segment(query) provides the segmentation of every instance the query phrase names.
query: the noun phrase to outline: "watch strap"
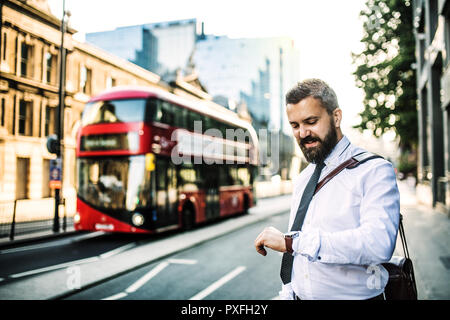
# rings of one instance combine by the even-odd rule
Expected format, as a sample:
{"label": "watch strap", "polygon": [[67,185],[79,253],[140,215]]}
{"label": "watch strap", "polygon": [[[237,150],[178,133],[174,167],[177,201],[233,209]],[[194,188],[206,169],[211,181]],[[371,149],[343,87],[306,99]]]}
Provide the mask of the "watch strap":
{"label": "watch strap", "polygon": [[293,237],[284,237],[285,241],[286,249],[288,253],[293,253],[292,245],[293,241]]}

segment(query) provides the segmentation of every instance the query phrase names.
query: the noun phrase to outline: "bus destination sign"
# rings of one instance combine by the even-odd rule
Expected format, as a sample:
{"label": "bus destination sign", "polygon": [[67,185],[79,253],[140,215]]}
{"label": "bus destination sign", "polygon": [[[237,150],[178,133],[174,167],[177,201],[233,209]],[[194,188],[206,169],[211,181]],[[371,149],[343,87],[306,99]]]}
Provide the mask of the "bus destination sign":
{"label": "bus destination sign", "polygon": [[118,150],[124,150],[137,151],[139,148],[139,136],[137,132],[127,132],[129,133],[109,134],[92,135],[82,136],[81,138],[80,151],[95,151]]}

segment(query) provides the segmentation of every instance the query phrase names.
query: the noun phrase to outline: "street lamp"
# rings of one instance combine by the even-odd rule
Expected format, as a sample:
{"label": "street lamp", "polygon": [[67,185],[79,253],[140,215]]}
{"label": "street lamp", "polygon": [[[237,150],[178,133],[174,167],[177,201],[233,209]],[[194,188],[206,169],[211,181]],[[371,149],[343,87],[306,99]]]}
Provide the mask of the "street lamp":
{"label": "street lamp", "polygon": [[61,166],[60,171],[61,189],[55,188],[55,207],[53,229],[54,232],[59,232],[60,227],[59,220],[59,207],[63,194],[62,190],[63,186],[63,166],[64,144],[64,102],[65,92],[64,88],[65,84],[65,74],[66,68],[65,64],[66,56],[66,50],[64,47],[64,39],[66,24],[70,16],[70,12],[65,10],[65,0],[63,0],[63,15],[61,21],[61,43],[59,53],[60,58],[59,65],[59,105],[57,111],[56,131],[57,141],[59,142],[59,146],[56,150],[56,155]]}

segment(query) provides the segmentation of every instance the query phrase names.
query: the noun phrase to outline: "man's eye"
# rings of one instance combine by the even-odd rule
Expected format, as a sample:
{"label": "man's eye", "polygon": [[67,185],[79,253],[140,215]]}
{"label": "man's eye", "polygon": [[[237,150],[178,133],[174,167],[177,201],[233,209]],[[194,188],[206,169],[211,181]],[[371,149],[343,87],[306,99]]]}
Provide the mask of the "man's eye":
{"label": "man's eye", "polygon": [[316,123],[318,121],[316,120],[313,120],[305,122],[310,125],[312,125]]}

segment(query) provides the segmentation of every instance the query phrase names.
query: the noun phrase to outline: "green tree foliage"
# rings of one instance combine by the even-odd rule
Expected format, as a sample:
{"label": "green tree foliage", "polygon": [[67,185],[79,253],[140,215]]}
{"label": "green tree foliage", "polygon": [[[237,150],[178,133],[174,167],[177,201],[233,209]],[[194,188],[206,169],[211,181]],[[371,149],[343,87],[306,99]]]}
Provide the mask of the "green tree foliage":
{"label": "green tree foliage", "polygon": [[353,64],[357,67],[354,73],[356,80],[356,85],[364,90],[365,94],[364,102],[364,109],[360,114],[361,122],[353,127],[362,130],[369,129],[378,137],[390,130],[394,130],[399,139],[403,151],[415,151],[417,147],[418,135],[418,126],[416,102],[416,73],[413,67],[415,60],[415,42],[412,23],[413,15],[411,2],[407,0],[367,0],[364,8],[360,13],[360,17],[364,24],[364,34],[361,41],[365,46],[363,51],[357,54],[353,53]]}

